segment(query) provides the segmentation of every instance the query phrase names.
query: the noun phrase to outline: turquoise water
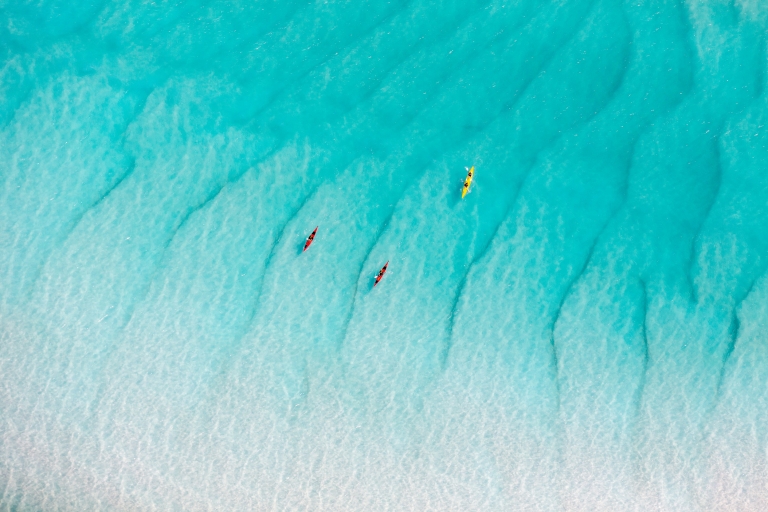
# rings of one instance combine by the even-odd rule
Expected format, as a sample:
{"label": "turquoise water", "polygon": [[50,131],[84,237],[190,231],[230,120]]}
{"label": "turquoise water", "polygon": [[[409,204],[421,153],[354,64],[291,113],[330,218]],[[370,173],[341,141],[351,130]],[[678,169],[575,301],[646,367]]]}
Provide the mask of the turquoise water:
{"label": "turquoise water", "polygon": [[[268,510],[768,511],[768,96],[765,91],[767,5],[758,1],[377,1],[0,1],[0,511]],[[477,166],[472,192],[462,201],[459,190],[468,165]],[[373,276],[387,260],[390,269],[374,291]],[[304,239],[318,225],[317,239],[305,254]]]}

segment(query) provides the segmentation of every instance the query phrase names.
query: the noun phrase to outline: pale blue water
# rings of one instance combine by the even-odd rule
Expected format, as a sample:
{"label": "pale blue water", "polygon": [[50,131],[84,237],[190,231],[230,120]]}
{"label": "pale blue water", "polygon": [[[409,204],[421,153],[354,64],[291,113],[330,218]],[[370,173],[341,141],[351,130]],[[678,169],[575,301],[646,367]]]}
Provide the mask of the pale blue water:
{"label": "pale blue water", "polygon": [[[768,97],[765,92],[767,4],[759,1],[372,1],[0,1],[0,511],[273,510],[768,511]],[[472,192],[461,201],[461,184],[468,165],[477,166]],[[373,275],[388,260],[389,272],[374,290]],[[303,240],[319,224],[313,246],[302,255]]]}

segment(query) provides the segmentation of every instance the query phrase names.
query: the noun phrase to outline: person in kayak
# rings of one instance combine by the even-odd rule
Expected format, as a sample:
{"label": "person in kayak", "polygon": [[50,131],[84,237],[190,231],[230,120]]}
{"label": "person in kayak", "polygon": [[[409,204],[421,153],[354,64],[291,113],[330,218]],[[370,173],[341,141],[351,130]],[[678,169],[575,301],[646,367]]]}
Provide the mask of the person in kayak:
{"label": "person in kayak", "polygon": [[305,243],[305,245],[303,251],[306,251],[313,241],[317,232],[319,226],[314,229],[314,230],[308,237]]}
{"label": "person in kayak", "polygon": [[467,194],[472,183],[472,181],[474,173],[474,166],[470,167],[472,168],[467,169],[468,173],[463,185],[462,190],[462,198],[464,198],[466,194]]}
{"label": "person in kayak", "polygon": [[381,280],[388,267],[388,260],[387,262],[378,273],[375,279],[374,286],[375,287]]}

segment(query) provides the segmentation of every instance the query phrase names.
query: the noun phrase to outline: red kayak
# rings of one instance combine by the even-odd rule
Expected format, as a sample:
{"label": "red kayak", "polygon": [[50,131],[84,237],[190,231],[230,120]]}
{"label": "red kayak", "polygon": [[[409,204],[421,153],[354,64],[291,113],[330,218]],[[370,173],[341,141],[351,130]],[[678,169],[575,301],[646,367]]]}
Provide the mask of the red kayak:
{"label": "red kayak", "polygon": [[309,236],[306,241],[304,247],[303,251],[306,251],[313,241],[317,232],[319,226],[314,229],[314,230]]}
{"label": "red kayak", "polygon": [[374,286],[375,287],[381,280],[386,271],[388,266],[388,261],[382,268],[377,275],[375,279]]}

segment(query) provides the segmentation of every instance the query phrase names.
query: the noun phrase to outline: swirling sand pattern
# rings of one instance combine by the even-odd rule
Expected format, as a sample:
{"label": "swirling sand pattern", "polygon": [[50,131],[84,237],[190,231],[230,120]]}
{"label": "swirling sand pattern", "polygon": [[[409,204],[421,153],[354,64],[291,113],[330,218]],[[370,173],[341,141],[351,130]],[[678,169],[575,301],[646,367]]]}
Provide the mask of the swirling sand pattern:
{"label": "swirling sand pattern", "polygon": [[[765,92],[767,5],[746,1],[451,1],[190,1],[0,1],[0,511],[285,510],[768,511],[768,237],[768,97]],[[459,199],[465,164],[477,168],[472,194]],[[315,225],[321,225],[311,250],[301,254],[302,241]],[[389,259],[389,272],[373,292],[372,275]]]}

